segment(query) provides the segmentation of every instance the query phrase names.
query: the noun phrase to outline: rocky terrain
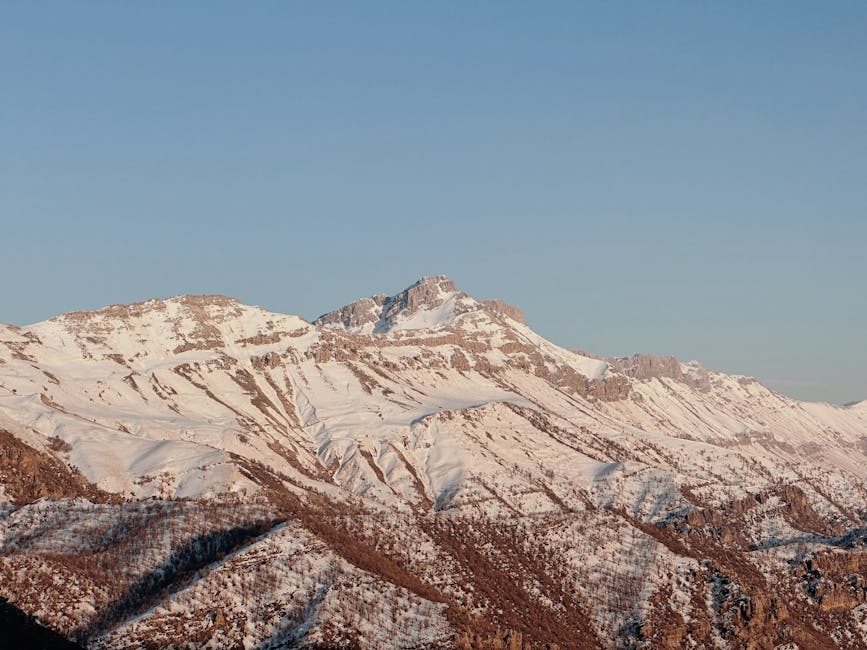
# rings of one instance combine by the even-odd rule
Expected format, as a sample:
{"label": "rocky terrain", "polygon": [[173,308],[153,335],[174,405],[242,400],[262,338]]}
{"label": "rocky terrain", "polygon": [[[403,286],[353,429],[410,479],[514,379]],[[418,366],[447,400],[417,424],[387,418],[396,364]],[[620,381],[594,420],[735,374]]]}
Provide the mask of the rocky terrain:
{"label": "rocky terrain", "polygon": [[59,635],[88,648],[749,648],[788,649],[867,648],[867,402],[842,407],[789,400],[748,377],[727,375],[669,357],[604,358],[559,347],[530,330],[520,310],[498,300],[478,301],[459,291],[448,277],[425,277],[397,295],[364,298],[310,322],[244,305],[223,296],[184,296],[64,315],[29,327],[0,326],[0,598]]}

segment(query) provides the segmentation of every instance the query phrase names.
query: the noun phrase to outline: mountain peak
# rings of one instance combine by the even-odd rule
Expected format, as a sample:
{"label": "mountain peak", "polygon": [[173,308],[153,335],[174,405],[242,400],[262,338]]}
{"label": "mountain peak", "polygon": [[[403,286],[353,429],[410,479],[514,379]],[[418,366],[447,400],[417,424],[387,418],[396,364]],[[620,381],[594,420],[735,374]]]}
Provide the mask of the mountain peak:
{"label": "mountain peak", "polygon": [[459,317],[469,312],[482,312],[496,321],[506,317],[520,323],[524,323],[522,310],[499,300],[489,300],[477,301],[458,289],[452,279],[446,275],[423,276],[404,290],[392,296],[380,294],[360,299],[319,317],[313,323],[317,325],[346,330],[352,333],[379,334],[402,330],[434,329],[455,324]]}
{"label": "mountain peak", "polygon": [[169,352],[174,354],[190,350],[221,350],[237,341],[278,335],[282,332],[294,331],[306,325],[306,321],[295,316],[273,313],[259,307],[246,305],[234,298],[217,294],[200,295],[182,294],[169,298],[154,299],[128,304],[115,304],[91,311],[74,311],[28,326],[21,336],[31,335],[64,349],[81,351],[85,356],[94,354],[91,346],[97,346],[101,355],[109,348],[112,352],[122,351],[126,358],[148,354],[159,356]]}
{"label": "mountain peak", "polygon": [[469,303],[475,302],[462,292],[458,291],[452,279],[445,275],[424,276],[410,286],[394,295],[380,294],[360,299],[319,317],[313,322],[317,325],[344,329],[353,333],[384,333],[398,329],[412,329],[431,328],[451,323],[456,315],[455,308],[460,300]]}
{"label": "mountain peak", "polygon": [[422,277],[415,283],[393,297],[390,311],[394,312],[401,311],[407,311],[411,313],[424,308],[432,308],[440,306],[447,297],[456,294],[466,297],[464,293],[458,291],[454,283],[448,276],[442,275]]}
{"label": "mountain peak", "polygon": [[445,291],[457,291],[454,281],[449,276],[445,275],[432,275],[430,276],[423,276],[415,283],[408,288],[407,291],[415,287],[438,287]]}

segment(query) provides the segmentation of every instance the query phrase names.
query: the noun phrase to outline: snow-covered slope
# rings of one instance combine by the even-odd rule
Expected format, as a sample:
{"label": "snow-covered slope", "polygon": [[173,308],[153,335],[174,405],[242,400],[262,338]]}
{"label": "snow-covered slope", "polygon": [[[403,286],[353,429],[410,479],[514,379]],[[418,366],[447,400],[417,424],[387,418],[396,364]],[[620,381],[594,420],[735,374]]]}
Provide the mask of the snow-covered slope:
{"label": "snow-covered slope", "polygon": [[[90,481],[110,505],[113,496],[269,504],[271,514],[292,525],[254,542],[232,562],[261,566],[317,539],[328,547],[329,584],[347,603],[399,587],[387,600],[417,612],[425,626],[400,628],[406,643],[460,645],[504,635],[574,647],[639,644],[665,648],[691,644],[784,643],[796,637],[782,623],[780,606],[765,601],[771,582],[793,591],[785,614],[822,612],[838,595],[832,575],[825,593],[792,568],[826,548],[840,550],[863,524],[867,487],[867,407],[801,403],[773,392],[752,379],[713,372],[696,363],[643,355],[611,360],[561,348],[527,328],[520,311],[500,301],[478,301],[459,291],[448,277],[423,278],[399,294],[362,299],[310,322],[215,296],[184,296],[61,316],[29,327],[0,326],[0,428],[11,436],[13,451],[41,468],[73,467],[65,486]],[[78,614],[79,635],[117,648],[140,629],[163,639],[181,625],[171,611],[199,618],[203,595],[225,589],[222,579],[192,587],[116,629],[85,612]],[[266,627],[274,626],[275,644],[289,638],[312,642],[349,615],[327,607],[313,624],[324,582],[317,578],[293,628],[257,608],[256,630],[227,622],[208,638],[261,644]],[[867,591],[845,592],[852,614],[797,637],[820,646],[836,628],[855,648],[864,646],[859,607]],[[277,564],[263,597],[282,602],[307,579]],[[21,463],[5,467],[6,501],[22,516],[31,508],[14,495],[26,494]],[[348,622],[359,639],[376,648],[388,626],[371,613]],[[44,551],[6,542],[7,573],[44,560]],[[26,601],[29,592],[20,585],[1,594]],[[742,599],[764,610],[735,615]],[[529,620],[568,620],[568,624],[534,625]],[[508,605],[498,581],[512,585]],[[349,538],[366,544],[363,554],[346,542]],[[89,592],[95,613],[103,596]],[[228,600],[221,612],[241,611]],[[721,575],[733,586],[719,592]]]}

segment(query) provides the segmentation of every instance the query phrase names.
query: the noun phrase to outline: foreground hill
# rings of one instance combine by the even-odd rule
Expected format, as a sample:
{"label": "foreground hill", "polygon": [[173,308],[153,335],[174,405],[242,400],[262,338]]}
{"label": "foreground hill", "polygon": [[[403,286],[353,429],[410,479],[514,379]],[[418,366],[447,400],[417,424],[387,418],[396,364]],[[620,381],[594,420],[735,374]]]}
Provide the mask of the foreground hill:
{"label": "foreground hill", "polygon": [[365,298],[309,322],[214,296],[187,296],[69,314],[25,328],[0,325],[0,478],[4,494],[0,527],[0,595],[56,630],[91,647],[388,647],[768,647],[867,647],[867,551],[863,550],[867,468],[867,407],[802,403],[774,393],[751,378],[727,375],[669,357],[600,358],[556,346],[527,327],[519,310],[500,301],[476,301],[439,276],[423,279],[396,295]]}

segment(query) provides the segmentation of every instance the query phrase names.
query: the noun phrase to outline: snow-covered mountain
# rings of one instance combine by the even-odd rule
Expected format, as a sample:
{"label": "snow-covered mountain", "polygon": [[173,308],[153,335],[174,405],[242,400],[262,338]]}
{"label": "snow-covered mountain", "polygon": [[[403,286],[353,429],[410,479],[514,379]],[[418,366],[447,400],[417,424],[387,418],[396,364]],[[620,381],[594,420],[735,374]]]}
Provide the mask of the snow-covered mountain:
{"label": "snow-covered mountain", "polygon": [[459,291],[449,277],[425,277],[397,295],[364,298],[313,320],[271,313],[221,296],[183,296],[66,315],[27,327],[0,326],[0,595],[62,633],[95,647],[297,647],[756,647],[867,647],[867,551],[863,551],[867,465],[867,403],[844,407],[793,401],[747,377],[726,375],[669,357],[602,358],[558,347],[530,330],[520,310],[498,300],[478,301]]}

